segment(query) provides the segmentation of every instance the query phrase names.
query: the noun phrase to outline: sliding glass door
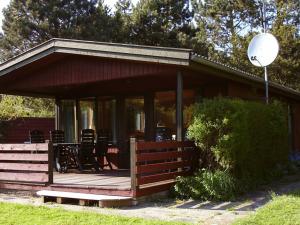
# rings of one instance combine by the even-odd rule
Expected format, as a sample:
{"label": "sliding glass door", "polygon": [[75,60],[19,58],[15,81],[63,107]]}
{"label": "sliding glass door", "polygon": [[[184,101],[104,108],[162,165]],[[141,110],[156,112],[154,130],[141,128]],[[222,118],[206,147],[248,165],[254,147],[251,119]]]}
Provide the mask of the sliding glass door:
{"label": "sliding glass door", "polygon": [[110,97],[101,97],[103,98],[99,98],[97,104],[98,108],[97,113],[97,126],[99,134],[100,135],[106,136],[110,139],[108,140],[111,141],[116,144],[117,140],[116,133],[116,126],[117,122],[116,117],[116,100]]}
{"label": "sliding glass door", "polygon": [[83,129],[91,129],[96,130],[95,112],[95,99],[88,99],[86,100],[81,100],[78,102],[79,108],[79,130],[80,131]]}
{"label": "sliding glass door", "polygon": [[125,101],[125,108],[126,128],[126,136],[129,140],[130,137],[135,137],[138,139],[144,139],[145,137],[145,119],[144,102],[144,98],[142,95],[141,97],[137,97],[127,98]]}
{"label": "sliding glass door", "polygon": [[77,138],[76,130],[77,132],[76,125],[76,119],[75,121],[76,115],[76,101],[74,100],[63,100],[61,101],[60,120],[60,124],[59,129],[63,130],[65,133],[65,141],[68,142],[76,142]]}

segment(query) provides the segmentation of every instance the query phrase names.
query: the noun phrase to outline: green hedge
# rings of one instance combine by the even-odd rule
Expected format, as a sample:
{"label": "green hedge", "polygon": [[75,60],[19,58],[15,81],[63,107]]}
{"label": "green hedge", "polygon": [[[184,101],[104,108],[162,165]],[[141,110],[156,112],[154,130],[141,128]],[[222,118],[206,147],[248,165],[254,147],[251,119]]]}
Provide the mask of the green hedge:
{"label": "green hedge", "polygon": [[206,168],[213,172],[216,171],[227,171],[238,183],[239,188],[234,189],[248,189],[267,180],[271,180],[275,176],[280,174],[281,166],[288,162],[289,145],[288,136],[287,106],[277,101],[267,105],[262,103],[246,101],[235,99],[216,98],[216,99],[205,100],[200,104],[196,104],[194,108],[194,116],[193,121],[188,130],[188,135],[190,139],[194,140],[201,151],[202,159],[202,167]]}

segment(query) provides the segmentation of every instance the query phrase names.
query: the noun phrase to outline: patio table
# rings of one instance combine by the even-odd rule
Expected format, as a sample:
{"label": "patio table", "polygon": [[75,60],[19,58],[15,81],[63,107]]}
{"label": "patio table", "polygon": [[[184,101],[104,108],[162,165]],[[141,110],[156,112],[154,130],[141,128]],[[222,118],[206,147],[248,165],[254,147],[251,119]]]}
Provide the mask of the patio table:
{"label": "patio table", "polygon": [[53,143],[54,151],[54,157],[56,169],[57,171],[62,173],[66,173],[69,168],[74,168],[78,169],[79,165],[78,154],[78,149],[80,145],[80,143],[69,143],[65,142],[67,143]]}

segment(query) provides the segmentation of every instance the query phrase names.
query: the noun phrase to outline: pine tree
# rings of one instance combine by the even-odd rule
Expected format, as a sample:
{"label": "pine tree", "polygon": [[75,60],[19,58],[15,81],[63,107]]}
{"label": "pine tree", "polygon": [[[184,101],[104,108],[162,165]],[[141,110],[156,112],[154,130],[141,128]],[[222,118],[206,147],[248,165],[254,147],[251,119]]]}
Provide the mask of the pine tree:
{"label": "pine tree", "polygon": [[132,0],[118,0],[115,6],[114,21],[114,25],[116,33],[114,40],[114,41],[124,43],[131,43],[132,41],[132,36],[131,32],[132,28],[132,17],[133,5],[131,1]]}
{"label": "pine tree", "polygon": [[189,8],[189,0],[140,0],[136,6],[133,10],[132,17],[132,33],[133,41],[137,44],[166,46],[179,47],[183,47],[179,40],[179,36],[183,34],[188,36],[191,31],[191,27],[190,25],[192,18],[192,13]]}
{"label": "pine tree", "polygon": [[108,41],[110,37],[111,32],[109,9],[103,5],[103,1],[91,0],[72,0],[74,1],[64,0],[12,0],[8,7],[4,11],[3,31],[3,35],[0,39],[0,43],[2,59],[6,59],[36,45],[54,37],[79,39],[96,40]]}
{"label": "pine tree", "polygon": [[[264,22],[262,15],[263,10],[262,1],[248,1],[240,0],[236,1],[208,0],[203,1],[199,0],[195,0],[193,4],[195,12],[195,20],[198,27],[202,27],[206,32],[207,40],[214,48],[209,48],[208,56],[214,60],[219,61],[258,75],[263,75],[263,69],[252,66],[247,57],[247,48],[252,38],[257,34],[262,31]],[[300,52],[299,41],[300,31],[299,0],[273,0],[266,5],[267,17],[267,30],[275,35],[279,42],[280,46],[280,50],[279,55],[274,63],[269,66],[269,75],[271,80],[284,84],[296,89],[300,90],[300,77],[299,73],[300,69]]]}

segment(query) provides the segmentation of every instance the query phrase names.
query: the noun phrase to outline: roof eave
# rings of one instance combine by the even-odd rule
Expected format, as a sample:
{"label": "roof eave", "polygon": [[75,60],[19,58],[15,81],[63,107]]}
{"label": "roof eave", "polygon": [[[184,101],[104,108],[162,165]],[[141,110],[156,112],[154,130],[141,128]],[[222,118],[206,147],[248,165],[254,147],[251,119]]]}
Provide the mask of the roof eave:
{"label": "roof eave", "polygon": [[76,40],[60,39],[52,39],[31,49],[13,58],[8,60],[0,65],[0,76],[4,75],[12,71],[56,52],[59,53],[71,54],[100,57],[129,60],[176,65],[183,66],[188,66],[190,61],[191,49],[164,48],[160,47],[144,46],[125,44],[108,43]]}
{"label": "roof eave", "polygon": [[[224,64],[213,61],[203,57],[196,55],[191,56],[191,61],[211,67],[228,73],[229,74],[233,74],[238,77],[244,79],[251,82],[258,83],[262,85],[265,83],[264,79],[260,77],[255,75]],[[291,88],[278,84],[274,82],[270,81],[269,86],[278,92],[279,92],[289,97],[291,97],[295,99],[300,100],[300,92],[297,91]],[[228,79],[233,79],[233,77],[225,74],[221,74],[224,76],[225,75]]]}

